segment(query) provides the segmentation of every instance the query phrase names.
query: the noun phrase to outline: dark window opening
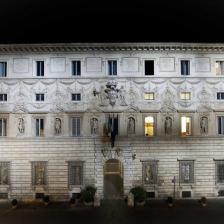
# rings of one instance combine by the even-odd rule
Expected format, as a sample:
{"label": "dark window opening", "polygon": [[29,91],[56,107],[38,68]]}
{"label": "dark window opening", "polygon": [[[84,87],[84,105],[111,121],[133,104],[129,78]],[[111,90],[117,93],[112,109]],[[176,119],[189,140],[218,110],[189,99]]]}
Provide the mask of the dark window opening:
{"label": "dark window opening", "polygon": [[190,61],[188,60],[181,60],[181,75],[189,75],[190,73]]}
{"label": "dark window opening", "polygon": [[44,61],[36,61],[36,75],[39,76],[44,76]]}
{"label": "dark window opening", "polygon": [[146,60],[145,63],[145,75],[154,75],[154,61],[152,60]]}
{"label": "dark window opening", "polygon": [[191,191],[182,191],[182,198],[191,198]]}
{"label": "dark window opening", "polygon": [[75,76],[80,76],[81,74],[81,61],[77,61],[79,60],[75,61],[72,61],[72,75]]}

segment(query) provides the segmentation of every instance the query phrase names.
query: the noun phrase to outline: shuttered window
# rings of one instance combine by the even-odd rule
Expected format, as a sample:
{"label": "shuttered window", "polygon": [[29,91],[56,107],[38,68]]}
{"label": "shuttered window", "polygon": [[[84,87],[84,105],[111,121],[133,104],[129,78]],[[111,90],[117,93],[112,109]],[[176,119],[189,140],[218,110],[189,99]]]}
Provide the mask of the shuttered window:
{"label": "shuttered window", "polygon": [[143,171],[143,183],[146,184],[155,184],[157,183],[157,179],[158,171],[157,161],[146,161],[148,162],[143,162],[143,167],[142,165]]}
{"label": "shuttered window", "polygon": [[0,136],[6,136],[6,128],[7,120],[4,118],[0,118]]}
{"label": "shuttered window", "polygon": [[218,116],[218,134],[224,135],[224,116]]}
{"label": "shuttered window", "polygon": [[224,183],[224,160],[219,160],[221,161],[216,161],[216,179],[217,183]]}
{"label": "shuttered window", "polygon": [[72,136],[80,136],[81,130],[80,132],[81,126],[81,118],[79,117],[73,117],[72,120]]}
{"label": "shuttered window", "polygon": [[78,185],[83,185],[83,163],[85,162],[79,161],[73,161],[69,162],[69,185],[73,185],[71,186]]}
{"label": "shuttered window", "polygon": [[39,76],[44,76],[44,61],[36,61],[36,75]]}
{"label": "shuttered window", "polygon": [[0,77],[6,77],[7,75],[7,62],[0,62]]}

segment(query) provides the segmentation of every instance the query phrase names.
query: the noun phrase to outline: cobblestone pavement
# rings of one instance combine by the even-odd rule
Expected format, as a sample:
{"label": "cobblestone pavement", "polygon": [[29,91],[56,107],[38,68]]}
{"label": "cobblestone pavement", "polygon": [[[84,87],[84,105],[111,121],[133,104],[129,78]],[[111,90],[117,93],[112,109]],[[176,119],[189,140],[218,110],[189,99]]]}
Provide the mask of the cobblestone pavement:
{"label": "cobblestone pavement", "polygon": [[103,201],[101,208],[96,208],[80,206],[72,208],[66,203],[53,203],[46,206],[42,204],[31,204],[21,205],[16,209],[11,208],[10,204],[0,204],[0,224],[60,224],[72,223],[81,224],[93,223],[102,224],[147,224],[151,223],[155,224],[159,223],[186,224],[209,224],[224,223],[224,200],[208,200],[208,204],[207,207],[203,207],[195,200],[184,200],[176,201],[174,207],[169,208],[165,202],[161,200],[150,201],[143,207],[127,208],[123,201]]}

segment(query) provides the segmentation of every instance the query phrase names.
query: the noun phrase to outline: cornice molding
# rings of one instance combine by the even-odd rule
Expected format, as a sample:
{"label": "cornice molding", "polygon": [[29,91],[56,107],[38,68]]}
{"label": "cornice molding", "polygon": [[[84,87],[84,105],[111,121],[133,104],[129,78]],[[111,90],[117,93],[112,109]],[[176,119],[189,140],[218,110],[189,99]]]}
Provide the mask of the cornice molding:
{"label": "cornice molding", "polygon": [[46,44],[0,44],[0,54],[21,53],[52,53],[50,52],[57,53],[63,53],[84,52],[107,51],[105,52],[112,51],[135,51],[161,52],[159,51],[166,52],[193,52],[202,53],[207,52],[224,53],[224,43],[52,43]]}

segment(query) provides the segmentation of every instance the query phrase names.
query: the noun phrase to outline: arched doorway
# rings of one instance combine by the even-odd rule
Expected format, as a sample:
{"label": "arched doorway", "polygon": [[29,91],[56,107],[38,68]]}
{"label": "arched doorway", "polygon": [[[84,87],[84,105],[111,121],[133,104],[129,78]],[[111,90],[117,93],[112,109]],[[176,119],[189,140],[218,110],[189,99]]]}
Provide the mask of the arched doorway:
{"label": "arched doorway", "polygon": [[113,199],[118,199],[122,197],[123,195],[123,166],[121,162],[119,160],[115,159],[110,159],[105,163],[104,168],[104,198]]}

